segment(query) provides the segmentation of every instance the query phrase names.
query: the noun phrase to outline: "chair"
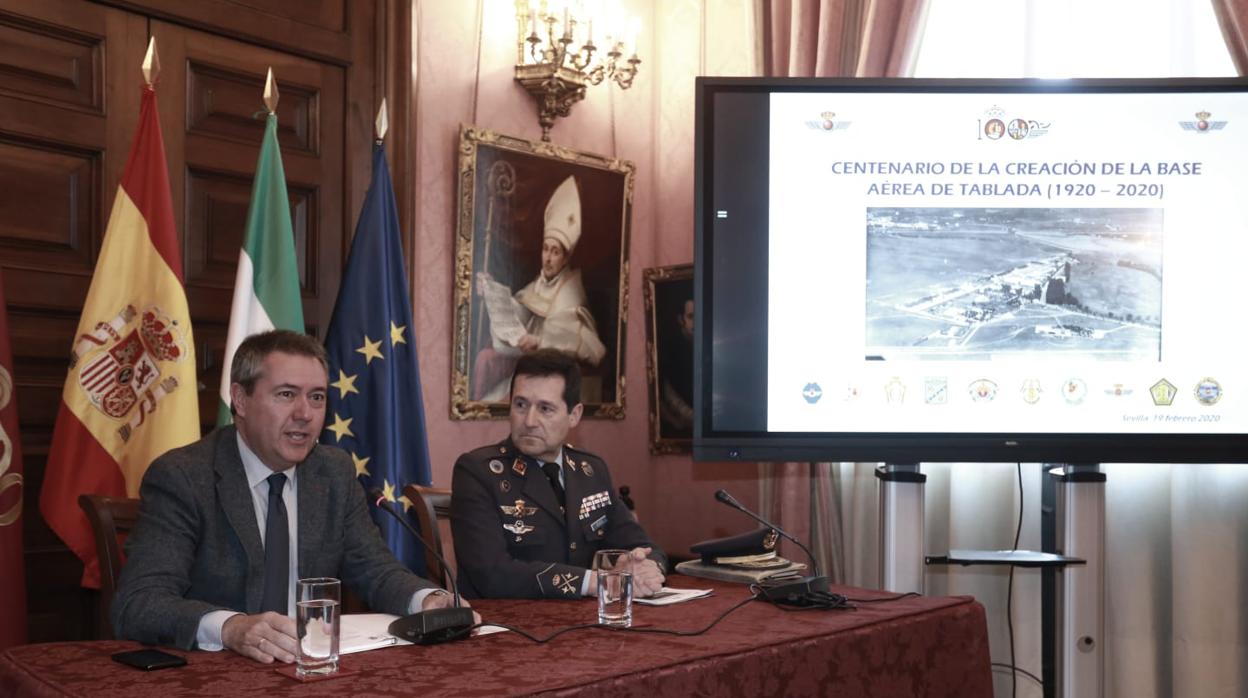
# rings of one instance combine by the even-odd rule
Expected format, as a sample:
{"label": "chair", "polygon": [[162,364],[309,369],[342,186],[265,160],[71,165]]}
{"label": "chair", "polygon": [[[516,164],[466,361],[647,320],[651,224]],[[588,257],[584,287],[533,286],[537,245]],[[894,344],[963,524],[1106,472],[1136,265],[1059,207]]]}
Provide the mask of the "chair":
{"label": "chair", "polygon": [[451,493],[451,489],[429,487],[413,484],[404,486],[403,493],[414,507],[421,533],[437,555],[426,548],[425,555],[426,567],[429,580],[440,580],[445,588],[451,588],[448,574],[450,570],[445,569],[437,557],[448,559],[452,547],[444,545],[439,521],[449,521]]}
{"label": "chair", "polygon": [[89,494],[81,494],[78,499],[79,506],[87,516],[93,531],[99,563],[101,584],[96,625],[96,639],[113,639],[110,617],[111,603],[116,591],[123,559],[119,537],[129,533],[134,527],[138,517],[139,499],[119,498]]}

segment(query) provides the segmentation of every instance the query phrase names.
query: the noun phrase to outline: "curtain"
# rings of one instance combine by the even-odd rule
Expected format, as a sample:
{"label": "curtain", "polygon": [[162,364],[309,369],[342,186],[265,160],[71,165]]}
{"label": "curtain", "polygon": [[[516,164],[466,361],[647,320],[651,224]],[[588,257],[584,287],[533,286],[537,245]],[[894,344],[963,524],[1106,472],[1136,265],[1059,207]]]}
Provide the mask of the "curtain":
{"label": "curtain", "polygon": [[1214,11],[1220,27],[1238,74],[1242,76],[1248,74],[1248,0],[1212,0]]}
{"label": "curtain", "polygon": [[[890,77],[911,74],[929,0],[764,0],[759,7],[764,75],[782,77]],[[859,546],[858,541],[875,539],[860,523],[875,531],[875,501],[874,464],[790,463],[761,463],[760,468],[760,501],[763,515],[800,540],[808,541],[821,572],[836,581],[869,586],[878,585],[878,560],[873,546]],[[804,560],[806,556],[789,543],[782,543],[780,552],[791,559]],[[852,541],[847,541],[843,533],[844,521],[854,521]]]}

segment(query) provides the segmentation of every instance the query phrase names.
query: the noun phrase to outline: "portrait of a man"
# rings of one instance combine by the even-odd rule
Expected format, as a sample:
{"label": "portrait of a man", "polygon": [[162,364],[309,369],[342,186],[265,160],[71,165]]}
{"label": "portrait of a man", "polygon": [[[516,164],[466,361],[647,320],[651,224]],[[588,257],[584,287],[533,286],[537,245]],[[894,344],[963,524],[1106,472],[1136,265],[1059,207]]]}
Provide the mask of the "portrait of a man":
{"label": "portrait of a man", "polygon": [[647,317],[648,373],[651,408],[651,451],[658,453],[688,452],[693,433],[694,321],[693,270],[691,265],[678,265],[645,270],[645,297]]}
{"label": "portrait of a man", "polygon": [[459,218],[456,255],[456,317],[455,362],[452,373],[452,416],[460,418],[502,417],[507,411],[508,380],[520,355],[541,349],[555,349],[576,357],[583,375],[583,394],[587,417],[623,417],[622,361],[627,280],[624,276],[633,169],[630,163],[466,127],[461,133]]}

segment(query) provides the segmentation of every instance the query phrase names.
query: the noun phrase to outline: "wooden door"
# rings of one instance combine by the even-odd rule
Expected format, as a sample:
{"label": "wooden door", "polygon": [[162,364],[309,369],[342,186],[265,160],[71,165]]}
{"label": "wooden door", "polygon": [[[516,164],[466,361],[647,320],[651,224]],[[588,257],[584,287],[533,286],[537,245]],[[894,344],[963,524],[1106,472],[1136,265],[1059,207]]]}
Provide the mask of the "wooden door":
{"label": "wooden door", "polygon": [[[31,642],[90,638],[96,598],[78,586],[82,566],[42,521],[37,504],[71,345],[136,124],[142,83],[139,67],[150,35],[156,37],[163,67],[157,90],[198,359],[201,423],[206,431],[212,424],[236,266],[264,122],[262,94],[265,71],[272,65],[280,90],[279,137],[287,177],[307,330],[323,336],[335,300],[345,251],[368,182],[372,119],[386,84],[384,64],[406,66],[410,49],[378,50],[388,36],[409,40],[410,10],[401,0],[195,0],[3,0],[0,4],[0,263],[8,304],[25,473],[23,513]],[[391,110],[397,138],[407,139],[406,114]]]}

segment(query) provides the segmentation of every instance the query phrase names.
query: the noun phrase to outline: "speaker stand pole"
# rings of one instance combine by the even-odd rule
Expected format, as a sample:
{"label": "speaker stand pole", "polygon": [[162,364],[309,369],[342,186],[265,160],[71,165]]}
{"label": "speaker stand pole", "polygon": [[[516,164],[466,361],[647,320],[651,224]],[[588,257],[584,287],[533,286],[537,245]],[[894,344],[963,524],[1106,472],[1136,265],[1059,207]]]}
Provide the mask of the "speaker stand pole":
{"label": "speaker stand pole", "polygon": [[880,588],[899,593],[914,592],[923,593],[925,564],[924,537],[924,486],[927,476],[920,472],[920,464],[886,464],[876,468],[875,475],[879,481],[879,532]]}
{"label": "speaker stand pole", "polygon": [[1105,475],[1096,464],[1067,464],[1049,470],[1057,485],[1056,538],[1062,554],[1086,559],[1086,564],[1066,566],[1059,569],[1055,587],[1056,649],[1055,654],[1058,695],[1067,698],[1104,695],[1104,575]]}

